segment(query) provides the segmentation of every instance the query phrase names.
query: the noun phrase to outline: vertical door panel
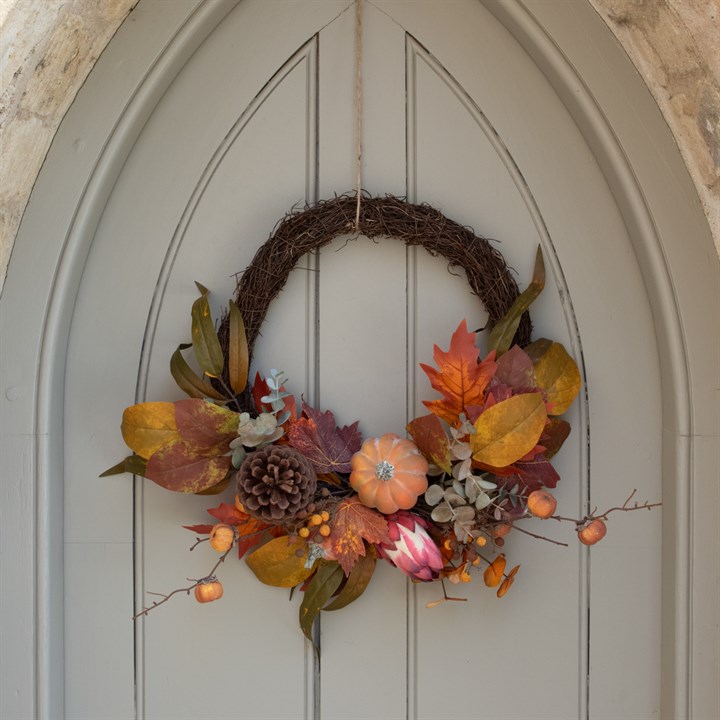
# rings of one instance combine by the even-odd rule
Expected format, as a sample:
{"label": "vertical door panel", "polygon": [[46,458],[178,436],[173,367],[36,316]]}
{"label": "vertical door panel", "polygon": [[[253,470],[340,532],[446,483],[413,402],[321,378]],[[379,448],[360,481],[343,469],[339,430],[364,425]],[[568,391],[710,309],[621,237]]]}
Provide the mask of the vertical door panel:
{"label": "vertical door panel", "polygon": [[[188,554],[194,536],[180,525],[207,522],[212,499],[171,493],[140,480],[134,497],[127,478],[94,479],[122,450],[114,419],[133,401],[181,398],[167,370],[171,351],[190,336],[189,311],[197,280],[211,289],[215,314],[223,308],[241,272],[284,212],[294,205],[354,188],[353,8],[337,2],[241,3],[194,56],[158,105],[129,157],[100,223],[82,281],[71,336],[66,393],[67,701],[69,716],[99,717],[129,714],[133,634],[129,588],[134,573],[137,593],[168,591],[206,574],[215,560],[205,544]],[[414,585],[381,561],[369,590],[352,607],[321,617],[322,660],[316,664],[297,626],[298,598],[258,583],[244,564],[231,557],[222,569],[225,598],[206,607],[179,596],[141,622],[135,648],[139,718],[227,717],[282,718],[310,716],[318,707],[327,718],[571,718],[592,713],[609,717],[651,716],[657,709],[659,668],[651,661],[659,639],[659,537],[657,524],[639,541],[645,517],[612,521],[612,536],[590,554],[575,544],[571,526],[527,525],[529,530],[571,543],[567,549],[513,532],[505,547],[511,563],[522,562],[516,585],[501,601],[477,579],[449,592],[468,601],[424,607],[442,595],[439,584]],[[606,185],[581,135],[537,68],[480,3],[366,2],[363,33],[363,187],[374,194],[394,193],[437,206],[449,217],[501,242],[500,249],[524,286],[530,276],[535,247],[542,244],[548,269],[547,289],[532,309],[537,333],[563,341],[587,373],[588,391],[568,414],[574,433],[554,463],[563,479],[556,493],[567,516],[621,501],[637,483],[644,497],[659,494],[657,359],[647,304],[625,230]],[[252,370],[285,369],[293,393],[334,412],[340,425],[359,420],[364,437],[403,430],[433,394],[417,362],[431,363],[433,343],[447,349],[451,333],[464,317],[472,328],[483,327],[487,316],[460,273],[449,273],[446,262],[392,240],[346,236],[299,264],[267,317]],[[115,579],[104,611],[114,617],[108,628],[93,607],[97,566]],[[88,677],[112,699],[109,707],[87,693]],[[93,649],[114,647],[107,667],[95,662]],[[623,678],[618,647],[638,670]],[[592,486],[587,448],[588,430],[593,440]],[[610,288],[604,280],[611,268],[620,285]],[[232,489],[216,499],[232,503]]]}

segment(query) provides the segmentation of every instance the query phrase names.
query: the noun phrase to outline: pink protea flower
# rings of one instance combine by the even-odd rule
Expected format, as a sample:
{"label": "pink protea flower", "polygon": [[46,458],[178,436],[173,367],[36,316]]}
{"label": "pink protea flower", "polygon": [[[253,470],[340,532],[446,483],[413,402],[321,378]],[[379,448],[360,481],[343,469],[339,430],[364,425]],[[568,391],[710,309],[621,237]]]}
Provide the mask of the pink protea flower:
{"label": "pink protea flower", "polygon": [[400,511],[387,516],[390,542],[375,545],[379,555],[412,578],[422,581],[431,581],[438,577],[444,564],[440,551],[426,531],[427,525],[425,521],[417,515],[404,511]]}

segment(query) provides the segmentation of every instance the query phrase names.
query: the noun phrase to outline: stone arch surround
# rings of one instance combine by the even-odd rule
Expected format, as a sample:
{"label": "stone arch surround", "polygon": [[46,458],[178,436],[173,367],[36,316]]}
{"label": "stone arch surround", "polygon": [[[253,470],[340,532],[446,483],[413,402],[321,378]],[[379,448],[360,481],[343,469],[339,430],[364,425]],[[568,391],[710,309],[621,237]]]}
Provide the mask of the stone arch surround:
{"label": "stone arch surround", "polygon": [[[715,458],[717,458],[717,424],[713,424],[707,421],[710,419],[706,416],[698,426],[691,430],[681,431],[680,436],[685,432],[692,434],[694,433],[693,438],[699,447],[705,446],[707,452],[714,452],[711,448],[715,448]],[[704,234],[701,232],[695,235],[691,232],[681,241],[689,247],[701,243],[705,243],[703,247],[705,259],[711,263],[714,263],[716,268],[715,248],[712,248],[712,244],[709,240],[709,233],[705,232]],[[712,652],[712,646],[705,643],[706,654],[704,658],[698,658],[698,660],[707,661],[707,667],[703,668],[697,663],[695,670],[700,672],[701,677],[698,680],[698,684],[702,684],[702,673],[707,674],[709,669],[709,674],[708,678],[713,682],[712,678],[713,666],[716,670],[718,666],[718,657],[717,648]],[[81,53],[80,48],[76,46],[77,53],[69,57],[65,56],[56,48],[53,50],[52,59],[45,63],[39,62],[35,69],[42,75],[43,69],[50,66],[56,61],[58,57],[64,57],[66,61],[64,67],[70,70],[73,66],[71,61],[70,63],[71,58],[75,58],[75,62],[80,66],[79,60]],[[712,552],[713,543],[720,548],[720,543],[716,542],[718,538],[717,524],[713,523],[711,528],[709,524],[704,525],[705,529],[706,540],[703,540],[703,544],[712,536],[713,540],[710,540],[711,551],[708,558],[710,562],[710,568],[715,567],[712,563],[717,561],[717,548]],[[702,346],[697,343],[697,337],[691,339],[683,338],[687,348],[675,348],[680,355],[683,351],[687,352],[690,360],[693,361],[693,356],[697,356],[701,354],[699,348]],[[716,577],[713,581],[713,575],[710,571],[707,580],[701,578],[700,581],[695,583],[695,587],[701,590],[704,588],[709,591],[709,600],[717,596],[717,588],[713,586],[713,582],[716,582]],[[61,1],[56,3],[52,6],[56,9],[71,5],[75,8],[75,13],[86,4],[78,0],[65,2]],[[711,197],[711,203],[705,202],[706,217],[712,225],[712,218],[713,208],[717,209],[717,197],[713,201]],[[678,262],[678,258],[676,254],[675,256],[665,259],[671,269],[675,267],[678,273],[682,272],[687,268],[680,268],[681,262]],[[703,512],[703,517],[709,518],[713,503],[717,506],[717,494],[708,497],[704,497],[705,501],[710,503],[710,507],[707,508],[707,512]],[[717,397],[717,389],[720,385],[717,381],[717,369],[714,373],[715,382],[712,386],[706,385],[704,389],[716,392],[715,397]],[[15,396],[11,397],[11,392],[15,389],[3,387],[3,389],[8,400],[13,400]],[[690,714],[686,717],[695,717],[699,718],[710,717],[715,717],[715,714],[710,715],[700,714]],[[715,709],[720,705],[717,701],[717,694],[715,691],[714,699],[708,700]],[[38,141],[34,144],[39,146],[42,151],[43,158],[47,148],[47,144],[43,147],[38,135]],[[708,308],[713,317],[717,317],[717,306],[712,306]],[[18,0],[18,4],[26,4],[30,6],[34,5],[28,0]],[[708,599],[700,596],[697,601],[701,603],[709,604]],[[79,84],[82,84],[82,79],[86,76],[79,72],[75,79],[80,78]],[[31,99],[34,93],[27,89],[25,97]],[[14,150],[13,154],[17,153],[18,157],[22,158],[22,152],[19,148]],[[708,632],[717,634],[717,627],[713,630],[711,626],[707,626]],[[122,4],[120,3],[114,3],[113,0],[107,0],[107,6]],[[707,368],[706,364],[704,373],[697,373],[702,376],[708,378]],[[706,400],[701,403],[707,413],[708,405]],[[67,101],[68,107],[74,96],[74,91]],[[701,308],[696,304],[692,306],[696,311]],[[716,617],[717,611],[715,610],[711,612],[712,617]],[[685,717],[683,713],[678,713],[675,717]],[[155,0],[140,0],[144,5],[146,2]],[[686,308],[686,312],[693,312],[692,308]],[[702,568],[702,563],[698,559],[698,567]],[[716,245],[718,244],[717,231],[715,235]],[[717,291],[712,295],[713,299],[717,297]],[[682,306],[684,305],[682,300],[677,303]],[[713,336],[713,331],[710,327],[710,336]],[[487,0],[486,4],[491,4],[492,0]],[[134,3],[126,3],[124,4],[134,6]],[[710,353],[710,357],[715,357],[715,362],[718,359]],[[717,470],[717,461],[715,461],[715,470]],[[716,270],[714,277],[719,277]],[[71,17],[72,20],[77,20],[77,17]],[[698,437],[706,434],[709,437]],[[708,570],[708,565],[706,564],[704,569]],[[577,0],[567,0],[574,3]],[[577,1],[585,3],[585,0],[579,0]],[[39,7],[41,6],[38,2],[35,6]],[[709,318],[707,316],[704,321],[707,322]],[[703,632],[700,627],[697,632]],[[80,36],[82,33],[78,31],[77,35]],[[50,128],[53,124],[48,121]],[[107,26],[104,31],[109,32]],[[95,63],[93,57],[91,64]],[[8,373],[8,381],[10,378],[10,373]],[[27,118],[33,118],[29,114]],[[707,476],[704,484],[707,484]],[[710,437],[711,432],[715,434]],[[83,22],[87,19],[88,18],[83,18]],[[701,194],[700,189],[697,195]],[[87,57],[92,57],[92,53]],[[64,114],[64,109],[60,115]],[[27,153],[25,159],[28,160]],[[696,179],[696,189],[698,187]],[[698,328],[690,329],[694,331]],[[709,429],[714,427],[714,431]],[[698,480],[703,479],[698,476]],[[60,118],[57,118],[58,124]],[[51,133],[54,134],[54,128]],[[31,179],[34,180],[34,174]],[[17,246],[21,248],[22,244]],[[49,138],[48,145],[51,140]],[[114,34],[111,31],[110,35]],[[36,169],[35,174],[38,174]],[[10,277],[13,277],[12,272]],[[676,134],[676,140],[678,139]],[[703,464],[707,465],[707,462]]]}
{"label": "stone arch surround", "polygon": [[[31,0],[5,0],[0,7],[0,32],[2,36],[2,95],[0,99],[0,134],[3,146],[2,174],[5,181],[0,192],[0,292],[4,281],[14,241],[30,194],[48,149],[64,115],[95,62],[122,22],[130,16],[139,0],[53,0],[44,3]],[[652,93],[670,127],[695,186],[720,255],[720,54],[716,53],[720,30],[720,0],[579,0],[590,2],[618,39]]]}

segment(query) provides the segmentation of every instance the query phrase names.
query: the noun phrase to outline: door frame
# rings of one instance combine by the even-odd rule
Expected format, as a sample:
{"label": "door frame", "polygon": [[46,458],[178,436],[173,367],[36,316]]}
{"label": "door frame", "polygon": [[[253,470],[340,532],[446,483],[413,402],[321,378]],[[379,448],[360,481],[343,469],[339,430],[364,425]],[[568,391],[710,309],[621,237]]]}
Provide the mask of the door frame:
{"label": "door frame", "polygon": [[[1,364],[3,371],[0,448],[6,473],[2,505],[2,587],[15,589],[3,597],[0,713],[7,717],[62,717],[64,704],[63,513],[63,385],[70,324],[82,272],[102,212],[124,162],[160,98],[192,54],[240,0],[178,0],[170,4],[142,0],[101,56],[59,129],[35,187],[16,240],[0,305]],[[718,489],[712,487],[718,452],[717,397],[720,337],[720,265],[700,202],[670,132],[648,90],[615,39],[588,2],[548,3],[537,0],[474,0],[485,5],[528,52],[563,101],[593,151],[628,227],[653,312],[659,349],[663,392],[663,718],[711,717],[718,710],[714,679],[720,671],[710,629],[717,624],[718,590],[694,568],[718,567],[720,547],[703,540],[702,527],[715,527]],[[706,675],[696,676],[702,662]],[[665,172],[658,173],[658,156]]]}

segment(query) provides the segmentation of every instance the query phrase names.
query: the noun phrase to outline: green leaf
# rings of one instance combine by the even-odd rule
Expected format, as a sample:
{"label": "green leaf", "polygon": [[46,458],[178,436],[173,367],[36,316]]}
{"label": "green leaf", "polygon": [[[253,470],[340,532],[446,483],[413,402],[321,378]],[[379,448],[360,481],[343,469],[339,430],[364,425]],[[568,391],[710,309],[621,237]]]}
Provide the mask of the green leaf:
{"label": "green leaf", "polygon": [[369,584],[374,572],[376,564],[376,552],[375,547],[371,545],[367,549],[365,556],[360,556],[356,562],[349,576],[345,585],[339,594],[330,604],[322,609],[326,611],[332,611],[340,609],[348,605],[361,596]]}
{"label": "green leaf", "polygon": [[312,634],[312,627],[315,620],[324,605],[338,589],[344,577],[344,572],[337,561],[321,561],[315,574],[305,591],[299,611],[299,620],[301,629],[306,637],[314,644]]}
{"label": "green leaf", "polygon": [[146,467],[147,461],[138,455],[134,454],[127,457],[114,466],[103,472],[99,477],[105,477],[119,474],[128,473],[144,476],[146,471]]}
{"label": "green leaf", "polygon": [[222,373],[224,366],[224,360],[222,351],[212,318],[206,288],[196,283],[202,294],[193,304],[191,312],[192,323],[191,327],[192,333],[192,345],[199,365],[203,372],[212,377],[219,377]]}
{"label": "green leaf", "polygon": [[240,311],[231,299],[229,305],[229,347],[228,356],[230,385],[233,391],[238,394],[244,391],[247,384],[249,364],[249,354],[244,322]]}
{"label": "green leaf", "polygon": [[530,284],[516,299],[507,314],[497,322],[491,331],[488,343],[488,350],[495,349],[499,355],[507,351],[511,345],[523,314],[543,290],[545,282],[545,270],[541,247],[538,246],[532,280]]}
{"label": "green leaf", "polygon": [[196,374],[184,359],[181,351],[193,346],[190,344],[180,344],[172,356],[170,362],[170,371],[178,386],[189,396],[195,398],[202,398],[209,397],[218,400],[227,400],[217,391],[211,385]]}

